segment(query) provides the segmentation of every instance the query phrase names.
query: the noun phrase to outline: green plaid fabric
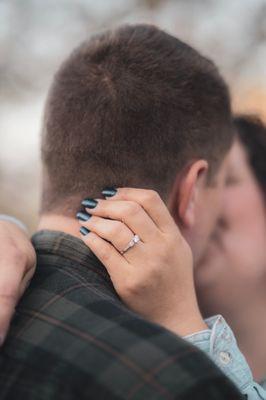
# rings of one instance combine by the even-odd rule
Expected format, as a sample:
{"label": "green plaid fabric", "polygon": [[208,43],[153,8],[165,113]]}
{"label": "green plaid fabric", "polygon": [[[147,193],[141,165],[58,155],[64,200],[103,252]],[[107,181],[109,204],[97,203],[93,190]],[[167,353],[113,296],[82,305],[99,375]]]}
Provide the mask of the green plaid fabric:
{"label": "green plaid fabric", "polygon": [[108,400],[129,399],[191,399],[195,400],[226,399],[242,399],[236,389],[203,353],[161,327],[146,321],[128,310],[122,303],[115,292],[106,270],[80,240],[60,232],[41,231],[34,236],[33,240],[38,256],[37,272],[30,286],[18,307],[13,321],[8,339],[0,353],[0,399],[34,400],[87,399],[104,399]]}

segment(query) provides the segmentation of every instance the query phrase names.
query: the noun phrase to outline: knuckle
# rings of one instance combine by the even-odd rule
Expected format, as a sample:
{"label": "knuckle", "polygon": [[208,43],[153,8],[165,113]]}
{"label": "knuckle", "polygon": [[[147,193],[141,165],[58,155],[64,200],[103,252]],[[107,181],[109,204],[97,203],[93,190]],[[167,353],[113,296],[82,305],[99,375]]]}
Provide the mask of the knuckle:
{"label": "knuckle", "polygon": [[92,216],[89,220],[84,222],[83,224],[84,226],[90,228],[88,229],[93,229],[97,230],[101,229],[101,220],[100,218],[96,216]]}
{"label": "knuckle", "polygon": [[115,230],[113,224],[109,222],[108,222],[103,225],[102,225],[99,227],[101,228],[96,231],[99,236],[103,238],[108,239],[116,232],[114,232]]}
{"label": "knuckle", "polygon": [[97,246],[98,242],[98,237],[95,233],[91,232],[89,235],[85,236],[85,238],[86,242],[87,242],[92,246],[94,247]]}
{"label": "knuckle", "polygon": [[120,187],[118,193],[120,197],[120,198],[125,200],[129,198],[130,196],[130,192],[131,194],[130,188],[121,187],[121,189]]}
{"label": "knuckle", "polygon": [[118,291],[119,296],[125,301],[129,300],[133,297],[135,296],[138,291],[138,287],[135,280],[131,275],[130,277],[128,277],[122,281],[117,289]]}
{"label": "knuckle", "polygon": [[126,299],[131,299],[135,297],[135,296],[139,294],[139,288],[135,283],[131,282],[132,283],[129,283],[123,288],[122,293],[122,297]]}
{"label": "knuckle", "polygon": [[163,233],[164,243],[169,247],[178,247],[182,242],[182,236],[178,234],[176,228],[175,230],[171,230],[171,232]]}
{"label": "knuckle", "polygon": [[140,211],[141,207],[140,205],[134,202],[127,202],[129,203],[125,206],[125,210],[124,210],[126,214],[130,216],[134,216],[136,214]]}
{"label": "knuckle", "polygon": [[12,289],[1,290],[0,293],[0,301],[2,306],[13,304],[11,305],[16,305],[18,300],[18,292],[20,287],[18,284],[18,286],[15,290],[14,288]]}
{"label": "knuckle", "polygon": [[146,286],[147,284],[147,280],[144,279],[139,277],[133,277],[126,283],[125,288],[125,290],[127,298],[135,298],[135,297],[140,295],[140,294]]}
{"label": "knuckle", "polygon": [[110,252],[108,248],[107,247],[103,249],[101,254],[101,258],[103,263],[108,263],[108,262],[110,258]]}
{"label": "knuckle", "polygon": [[147,190],[145,194],[145,202],[150,202],[148,203],[152,202],[157,201],[160,199],[159,193],[154,190]]}
{"label": "knuckle", "polygon": [[168,243],[159,243],[156,248],[156,251],[155,251],[153,260],[150,260],[150,264],[152,269],[153,269],[153,275],[157,270],[157,269],[161,270],[160,266],[163,264],[167,264],[169,263],[169,259],[173,253],[173,247]]}
{"label": "knuckle", "polygon": [[116,236],[120,235],[122,231],[124,226],[122,222],[118,221],[114,221],[110,227],[110,232],[108,232],[112,235],[115,235]]}

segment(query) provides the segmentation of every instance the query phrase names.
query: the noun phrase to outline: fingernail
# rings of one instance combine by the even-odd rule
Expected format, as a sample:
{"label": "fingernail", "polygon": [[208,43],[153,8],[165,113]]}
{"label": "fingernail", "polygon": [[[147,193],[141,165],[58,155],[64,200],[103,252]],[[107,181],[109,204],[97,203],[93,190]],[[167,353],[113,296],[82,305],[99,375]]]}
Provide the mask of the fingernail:
{"label": "fingernail", "polygon": [[85,236],[90,233],[90,229],[89,231],[86,227],[82,226],[80,229],[80,233],[84,236]]}
{"label": "fingernail", "polygon": [[85,198],[82,202],[82,205],[86,207],[87,208],[92,209],[96,207],[98,203],[99,202],[93,199],[87,198],[86,200]]}
{"label": "fingernail", "polygon": [[112,196],[116,195],[117,191],[117,189],[113,187],[107,187],[102,190],[102,195],[105,197],[114,197]]}
{"label": "fingernail", "polygon": [[88,221],[91,217],[91,215],[85,212],[80,211],[80,213],[79,211],[76,215],[76,218],[81,221]]}

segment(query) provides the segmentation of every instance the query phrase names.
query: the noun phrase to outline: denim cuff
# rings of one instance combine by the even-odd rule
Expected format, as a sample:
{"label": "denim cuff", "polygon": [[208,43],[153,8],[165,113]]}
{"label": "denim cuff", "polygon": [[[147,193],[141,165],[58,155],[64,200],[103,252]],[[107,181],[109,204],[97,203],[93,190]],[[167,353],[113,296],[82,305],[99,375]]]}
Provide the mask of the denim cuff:
{"label": "denim cuff", "polygon": [[249,400],[262,399],[266,399],[266,393],[261,386],[254,382],[251,371],[244,356],[239,349],[233,332],[221,314],[207,319],[205,321],[209,329],[186,336],[185,339],[206,353],[215,363],[235,384],[241,391],[242,393],[246,394]]}

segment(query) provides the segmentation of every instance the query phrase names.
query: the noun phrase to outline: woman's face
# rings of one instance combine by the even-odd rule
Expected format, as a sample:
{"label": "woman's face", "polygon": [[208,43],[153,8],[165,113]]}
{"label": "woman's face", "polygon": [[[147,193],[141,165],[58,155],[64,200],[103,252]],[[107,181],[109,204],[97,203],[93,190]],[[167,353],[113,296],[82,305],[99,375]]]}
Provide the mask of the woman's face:
{"label": "woman's face", "polygon": [[210,242],[207,250],[201,262],[195,267],[195,275],[197,290],[201,307],[206,314],[223,313],[227,316],[233,308],[243,307],[246,301],[250,300],[249,295],[254,295],[260,291],[266,290],[266,205],[265,198],[249,164],[246,150],[239,140],[236,140],[231,150],[230,155],[228,175],[222,201],[222,215]]}

